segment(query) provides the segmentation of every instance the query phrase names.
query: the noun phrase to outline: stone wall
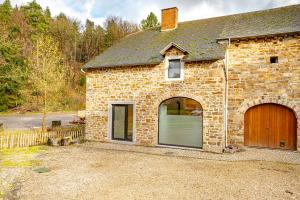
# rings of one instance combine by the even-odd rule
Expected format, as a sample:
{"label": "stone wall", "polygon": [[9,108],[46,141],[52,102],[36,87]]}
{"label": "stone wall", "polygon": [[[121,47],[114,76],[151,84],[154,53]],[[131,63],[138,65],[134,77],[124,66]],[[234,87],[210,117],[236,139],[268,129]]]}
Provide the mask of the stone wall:
{"label": "stone wall", "polygon": [[[228,138],[230,143],[234,144],[243,145],[244,139],[244,115],[248,108],[263,103],[276,103],[287,106],[293,110],[297,119],[298,124],[297,133],[297,146],[300,151],[300,124],[299,120],[300,114],[300,36],[283,37],[258,39],[254,40],[233,41],[229,49],[229,88],[228,127]],[[278,56],[278,63],[270,64],[270,56]]]}
{"label": "stone wall", "polygon": [[[117,67],[88,70],[86,74],[87,80],[86,108],[87,112],[87,121],[86,130],[88,139],[108,142],[111,141],[109,137],[109,102],[123,101],[134,102],[136,107],[136,128],[135,133],[136,135],[134,143],[138,145],[155,146],[158,142],[158,108],[161,102],[172,97],[186,97],[191,98],[199,102],[203,108],[203,149],[209,151],[221,152],[224,147],[225,136],[224,131],[224,90],[225,86],[224,71],[223,69],[224,65],[223,61],[210,61],[206,62],[195,62],[185,63],[184,68],[184,81],[165,81],[165,67],[164,62],[158,65],[150,66]],[[177,51],[172,48],[166,55],[179,55],[182,53]]]}

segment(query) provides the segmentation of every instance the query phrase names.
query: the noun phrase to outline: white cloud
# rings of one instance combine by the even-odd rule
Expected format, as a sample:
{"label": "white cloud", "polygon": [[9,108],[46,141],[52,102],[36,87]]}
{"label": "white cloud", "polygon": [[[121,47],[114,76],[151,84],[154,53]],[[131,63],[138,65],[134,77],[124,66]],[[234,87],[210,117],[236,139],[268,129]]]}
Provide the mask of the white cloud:
{"label": "white cloud", "polygon": [[180,12],[179,13],[181,17],[180,17],[179,21],[183,21],[194,20],[198,19],[205,18],[213,17],[222,15],[226,14],[221,10],[219,10],[215,7],[205,2],[202,2],[190,8],[189,7],[189,11],[185,13],[184,11]]}
{"label": "white cloud", "polygon": [[[204,18],[251,11],[271,8],[295,4],[299,4],[300,0],[226,0],[163,0],[165,1],[157,0],[153,0],[149,2],[148,0],[73,0],[35,0],[44,8],[49,7],[53,16],[57,15],[61,12],[65,13],[68,16],[79,20],[84,24],[87,18],[92,20],[97,24],[102,25],[106,17],[112,15],[119,16],[126,20],[138,23],[152,11],[160,18],[161,13],[161,9],[169,7],[177,6],[179,10],[179,21],[185,21]],[[22,5],[32,0],[11,0],[12,5]],[[0,0],[1,4],[4,0]]]}
{"label": "white cloud", "polygon": [[[37,0],[37,4],[38,2],[44,9],[48,6],[49,7],[53,17],[54,16],[55,16],[62,12],[68,16],[72,18],[77,19],[84,23],[85,22],[87,18],[93,18],[91,15],[93,7],[95,3],[95,0],[84,1],[76,0]],[[11,0],[12,5],[16,5],[20,6],[32,1],[33,0]]]}
{"label": "white cloud", "polygon": [[91,1],[86,1],[84,4],[84,14],[85,14],[84,18],[92,18],[91,13],[93,9],[94,3],[95,5],[95,0],[89,0]]}

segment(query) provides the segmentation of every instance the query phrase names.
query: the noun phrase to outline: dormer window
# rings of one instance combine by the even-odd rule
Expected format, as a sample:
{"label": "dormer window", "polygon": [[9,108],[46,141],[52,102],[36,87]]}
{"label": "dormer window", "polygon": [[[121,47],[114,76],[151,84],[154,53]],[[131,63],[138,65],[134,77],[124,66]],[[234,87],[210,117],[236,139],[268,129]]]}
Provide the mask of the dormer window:
{"label": "dormer window", "polygon": [[[184,65],[183,58],[188,55],[188,52],[184,49],[178,45],[172,42],[169,44],[163,49],[160,52],[161,55],[164,56],[165,60],[165,79],[166,81],[170,81],[183,80],[184,78]],[[175,50],[175,54],[173,51],[171,54],[171,55],[167,52],[171,50]]]}
{"label": "dormer window", "polygon": [[183,71],[184,64],[182,60],[182,56],[178,57],[166,57],[166,61],[165,66],[166,71],[165,76],[166,80],[170,81],[175,80],[183,80],[184,70]]}
{"label": "dormer window", "polygon": [[168,75],[169,80],[171,78],[180,78],[181,72],[181,60],[179,59],[169,59]]}

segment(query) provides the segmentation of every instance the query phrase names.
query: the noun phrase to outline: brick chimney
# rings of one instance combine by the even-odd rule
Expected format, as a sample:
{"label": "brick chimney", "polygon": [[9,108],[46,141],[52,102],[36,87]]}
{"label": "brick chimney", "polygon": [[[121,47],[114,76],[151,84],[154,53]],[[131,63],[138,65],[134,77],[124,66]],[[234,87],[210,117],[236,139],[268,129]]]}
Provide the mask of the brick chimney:
{"label": "brick chimney", "polygon": [[178,11],[177,7],[174,7],[170,8],[162,9],[161,24],[161,31],[165,31],[172,30],[177,28],[178,20]]}

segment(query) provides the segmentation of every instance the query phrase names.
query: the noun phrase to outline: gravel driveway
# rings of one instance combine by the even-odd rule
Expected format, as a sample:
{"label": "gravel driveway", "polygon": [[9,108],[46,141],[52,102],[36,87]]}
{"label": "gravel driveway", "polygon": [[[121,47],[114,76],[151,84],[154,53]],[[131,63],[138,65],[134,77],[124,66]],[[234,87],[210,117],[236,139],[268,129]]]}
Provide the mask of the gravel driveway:
{"label": "gravel driveway", "polygon": [[[82,199],[102,199],[138,199],[208,199],[300,199],[300,165],[277,162],[240,160],[230,161],[208,160],[204,159],[172,155],[174,152],[167,149],[164,154],[158,155],[142,152],[134,152],[97,148],[90,145],[80,145],[67,147],[49,148],[48,153],[39,155],[43,167],[49,168],[51,172],[38,173],[32,170],[27,170],[25,180],[20,188],[20,199],[29,200]],[[300,155],[295,152],[295,156],[299,159]],[[175,150],[179,152],[184,150]]]}
{"label": "gravel driveway", "polygon": [[[16,114],[14,115],[0,115],[0,123],[4,123],[4,128],[7,129],[29,129],[33,127],[41,127],[42,125],[42,114]],[[47,125],[49,125],[50,126],[52,121],[56,120],[60,120],[62,121],[62,125],[67,125],[76,115],[76,113],[50,113],[48,114],[47,115]]]}

